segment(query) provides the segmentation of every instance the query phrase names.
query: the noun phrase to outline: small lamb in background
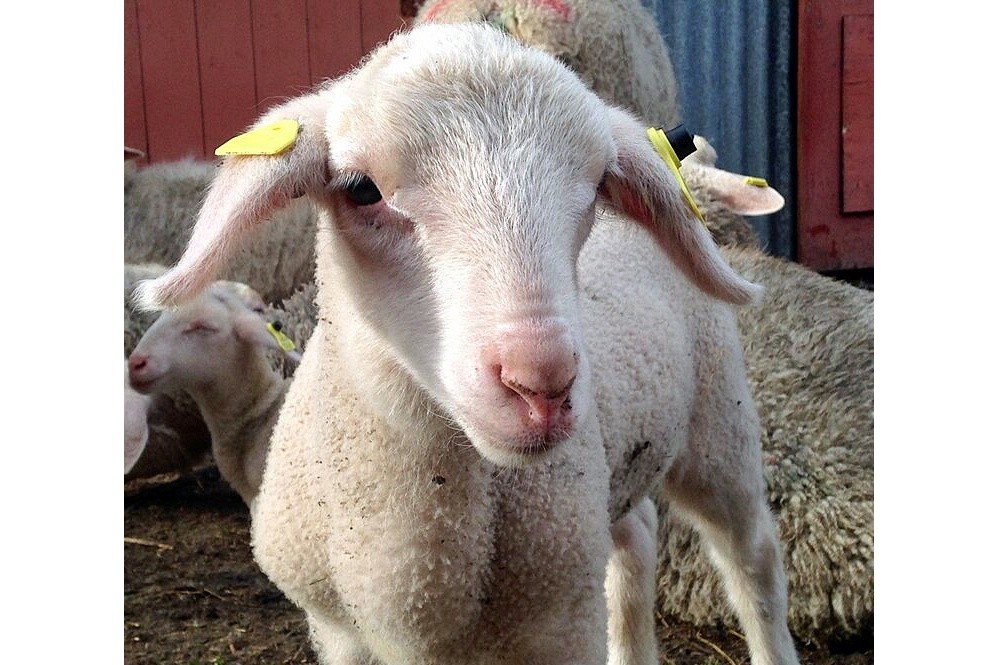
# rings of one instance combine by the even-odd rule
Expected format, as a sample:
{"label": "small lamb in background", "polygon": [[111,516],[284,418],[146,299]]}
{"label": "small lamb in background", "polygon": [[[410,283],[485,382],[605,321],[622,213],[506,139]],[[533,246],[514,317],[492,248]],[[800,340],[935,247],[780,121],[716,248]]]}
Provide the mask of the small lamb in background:
{"label": "small lamb in background", "polygon": [[149,328],[128,358],[128,377],[131,388],[145,395],[181,390],[192,397],[210,433],[211,453],[222,476],[250,506],[259,489],[271,431],[290,381],[272,366],[268,352],[277,351],[298,359],[297,352],[284,350],[268,328],[263,313],[266,307],[258,294],[245,284],[218,280],[198,297],[176,309],[163,312]]}

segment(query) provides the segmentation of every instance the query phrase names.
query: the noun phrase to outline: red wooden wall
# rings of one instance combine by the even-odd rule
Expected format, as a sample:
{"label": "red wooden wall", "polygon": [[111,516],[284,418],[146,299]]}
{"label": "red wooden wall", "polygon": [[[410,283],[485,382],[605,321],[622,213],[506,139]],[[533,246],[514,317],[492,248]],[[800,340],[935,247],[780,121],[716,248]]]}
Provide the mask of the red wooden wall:
{"label": "red wooden wall", "polygon": [[399,0],[124,0],[124,145],[145,152],[144,163],[191,157],[212,159],[215,147],[240,132],[270,106],[350,69],[365,53],[403,26]]}
{"label": "red wooden wall", "polygon": [[819,270],[870,268],[874,266],[873,99],[873,0],[799,0],[798,81],[798,245],[797,258],[799,262]]}

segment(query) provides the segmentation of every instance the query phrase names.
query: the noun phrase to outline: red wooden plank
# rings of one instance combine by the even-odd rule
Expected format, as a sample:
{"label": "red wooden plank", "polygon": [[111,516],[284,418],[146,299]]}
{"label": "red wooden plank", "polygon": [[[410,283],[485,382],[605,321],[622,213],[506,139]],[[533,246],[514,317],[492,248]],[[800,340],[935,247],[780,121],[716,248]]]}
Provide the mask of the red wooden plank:
{"label": "red wooden plank", "polygon": [[841,149],[842,17],[847,14],[873,14],[873,0],[800,0],[798,16],[798,175],[797,198],[798,262],[819,270],[831,270],[873,267],[873,214],[843,214],[841,210],[841,186],[842,158]]}
{"label": "red wooden plank", "polygon": [[316,84],[328,78],[335,78],[348,71],[358,62],[364,53],[361,38],[361,0],[330,2],[326,0],[308,0],[308,40],[310,59],[311,83]]}
{"label": "red wooden plank", "polygon": [[258,116],[250,0],[197,0],[198,47],[204,122],[204,156],[213,158],[214,148],[242,131]]}
{"label": "red wooden plank", "polygon": [[[141,151],[148,154],[145,113],[143,93],[137,9],[136,0],[125,0],[124,7],[124,145]],[[139,160],[144,163],[146,158]]]}
{"label": "red wooden plank", "polygon": [[361,31],[363,48],[365,53],[370,51],[379,44],[385,41],[397,30],[403,27],[399,0],[365,0],[361,5]]}
{"label": "red wooden plank", "polygon": [[203,150],[203,134],[193,0],[177,0],[173,2],[161,2],[154,0],[137,0],[138,23],[141,46],[142,77],[144,84],[148,147],[147,154],[150,161],[161,161],[201,155]]}
{"label": "red wooden plank", "polygon": [[252,6],[253,35],[258,113],[263,111],[305,91],[311,87],[309,63],[307,25],[305,0],[285,0],[278,2],[254,0]]}
{"label": "red wooden plank", "polygon": [[873,15],[847,15],[843,19],[842,144],[843,167],[842,172],[843,212],[869,212],[873,210],[874,179],[873,102],[874,73],[873,56]]}

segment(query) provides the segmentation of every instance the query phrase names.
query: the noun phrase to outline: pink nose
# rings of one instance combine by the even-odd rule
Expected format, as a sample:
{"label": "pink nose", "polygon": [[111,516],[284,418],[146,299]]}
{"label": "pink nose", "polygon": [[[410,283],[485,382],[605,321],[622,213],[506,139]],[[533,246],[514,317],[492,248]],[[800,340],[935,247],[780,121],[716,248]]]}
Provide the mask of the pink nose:
{"label": "pink nose", "polygon": [[132,353],[128,359],[128,367],[130,380],[136,378],[148,364],[148,355]]}
{"label": "pink nose", "polygon": [[499,378],[504,385],[519,396],[525,404],[525,416],[533,428],[542,430],[547,436],[557,430],[566,434],[570,428],[570,418],[571,404],[569,396],[578,371],[578,358],[563,326],[555,324],[543,324],[538,326],[520,327],[506,331],[500,338]]}

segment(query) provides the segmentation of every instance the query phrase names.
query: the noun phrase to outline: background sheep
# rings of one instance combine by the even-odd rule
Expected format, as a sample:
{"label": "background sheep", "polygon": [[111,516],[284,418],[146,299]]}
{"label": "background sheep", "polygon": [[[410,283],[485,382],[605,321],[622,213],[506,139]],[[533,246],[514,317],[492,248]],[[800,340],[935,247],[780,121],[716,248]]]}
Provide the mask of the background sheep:
{"label": "background sheep", "polygon": [[[671,466],[671,497],[702,517],[739,603],[754,658],[762,662],[795,662],[787,627],[778,549],[762,490],[758,442],[732,312],[693,287],[738,303],[754,292],[720,261],[710,237],[682,204],[677,187],[634,119],[601,103],[553,59],[517,47],[491,29],[426,25],[394,39],[353,75],[271,111],[259,124],[285,117],[300,119],[302,131],[293,150],[277,158],[233,158],[223,167],[179,265],[148,287],[152,303],[184,302],[224,260],[224,247],[261,211],[302,190],[339,213],[335,228],[327,216],[319,225],[319,322],[275,432],[254,519],[254,553],[263,568],[308,613],[315,638],[326,658],[364,657],[368,652],[387,662],[450,662],[454,654],[505,652],[513,661],[544,653],[602,663],[600,621],[605,613],[601,582],[609,548],[604,499],[619,517]],[[586,356],[572,338],[578,300],[585,302],[589,340],[604,355],[592,366],[626,383],[637,369],[636,389],[600,395],[629,402],[663,387],[646,373],[670,372],[669,396],[627,411],[648,427],[644,445],[630,437],[597,443]],[[593,231],[608,252],[635,249],[649,275],[638,280],[618,257],[591,250],[581,273],[587,298],[560,297],[573,287],[574,260],[591,222],[596,189],[658,236],[659,248],[632,226],[598,225]],[[464,367],[488,367],[488,324],[475,328],[477,310],[515,309],[525,288],[532,307],[549,305],[570,324],[563,337],[547,323],[499,331],[499,371],[468,376]],[[438,205],[464,223],[435,228],[429,213],[418,238],[389,205],[358,211],[378,202],[357,172],[370,173],[400,207]],[[577,420],[577,434],[549,462],[510,477],[486,462],[512,464],[562,438]],[[449,91],[470,102],[451,120],[463,128],[459,142],[443,114],[426,109],[439,98],[430,88],[445,78]],[[647,339],[646,330],[667,348],[637,368],[615,343]],[[599,309],[619,307],[651,318],[639,337],[603,327],[630,320]],[[485,145],[500,163],[477,173],[463,167],[469,153]],[[685,448],[687,426],[692,437],[718,454]],[[512,195],[522,208],[497,228]],[[494,136],[468,136],[467,129],[510,139],[496,152]],[[395,117],[406,117],[406,132],[386,131]],[[499,205],[500,214],[476,214],[478,204]],[[480,196],[475,186],[505,192],[508,197]],[[422,253],[445,252],[430,270]],[[552,246],[544,261],[534,261],[537,245]],[[476,262],[477,247],[502,260]],[[516,101],[531,105],[530,112],[506,113]],[[507,92],[530,77],[520,100]],[[605,454],[620,482],[608,483]],[[675,419],[651,417],[663,409],[676,409]],[[371,88],[381,91],[377,105],[365,103]],[[527,234],[497,230],[523,222]],[[488,578],[488,600],[474,585]],[[362,139],[377,127],[375,147]],[[547,196],[527,197],[539,184]],[[662,261],[662,247],[676,263]]]}
{"label": "background sheep", "polygon": [[[127,162],[124,174],[124,253],[126,262],[172,264],[178,260],[188,239],[193,222],[216,169],[214,163],[188,159],[139,167]],[[291,295],[297,287],[314,279],[314,213],[310,202],[301,198],[277,214],[279,219],[259,222],[267,225],[266,229],[240,249],[219,278],[253,285],[266,302],[277,302]]]}
{"label": "background sheep", "polygon": [[[183,389],[173,388],[150,395],[139,394],[128,385],[126,363],[125,411],[126,431],[125,439],[126,455],[124,482],[190,472],[212,462],[211,456],[212,438],[207,425],[195,400]],[[314,300],[316,289],[313,281],[298,288],[293,295],[278,304],[265,306],[266,321],[279,322],[285,335],[296,342],[298,351],[303,351],[314,327],[317,315]],[[157,264],[125,265],[125,357],[130,354],[159,314],[135,309],[132,294],[136,280],[153,278],[165,272],[165,268]],[[292,376],[297,363],[293,356],[264,348],[271,365],[285,377]]]}
{"label": "background sheep", "polygon": [[[126,360],[125,416],[126,420],[126,459],[124,479],[125,483],[162,475],[188,472],[210,462],[211,436],[194,400],[184,390],[174,389],[151,395],[140,395],[127,385],[127,364]],[[148,329],[158,317],[158,313],[146,312],[135,308],[132,293],[139,280],[153,278],[164,273],[167,269],[158,263],[124,264],[124,357],[128,357]]]}
{"label": "background sheep", "polygon": [[[267,351],[285,352],[267,328],[267,322],[263,315],[265,306],[259,295],[245,284],[218,280],[197,298],[176,309],[163,312],[147,331],[127,360],[131,388],[145,394],[181,390],[192,396],[211,434],[211,453],[223,477],[249,505],[258,491],[271,431],[289,382],[272,367]],[[286,351],[296,358],[298,352]]]}
{"label": "background sheep", "polygon": [[484,21],[498,27],[522,42],[551,54],[570,67],[595,91],[615,103],[638,112],[653,111],[657,122],[670,129],[682,121],[677,99],[677,83],[668,50],[658,31],[655,17],[636,0],[431,0],[421,5],[414,23],[433,22],[450,23]]}

